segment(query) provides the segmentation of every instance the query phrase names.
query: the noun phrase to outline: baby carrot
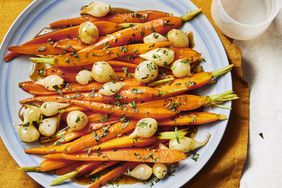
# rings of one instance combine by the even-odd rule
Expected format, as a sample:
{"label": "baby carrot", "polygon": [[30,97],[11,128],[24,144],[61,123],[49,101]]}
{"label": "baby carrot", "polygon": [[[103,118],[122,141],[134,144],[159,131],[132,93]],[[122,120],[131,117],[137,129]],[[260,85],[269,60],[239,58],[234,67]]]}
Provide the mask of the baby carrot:
{"label": "baby carrot", "polygon": [[127,170],[131,170],[132,169],[136,166],[137,166],[137,163],[127,162],[128,163],[123,163],[122,165],[117,167],[110,171],[105,174],[104,174],[96,180],[91,184],[90,183],[89,188],[98,188],[102,186],[107,184],[108,182],[116,179],[122,176]]}
{"label": "baby carrot", "polygon": [[61,159],[79,161],[118,161],[139,162],[162,163],[172,163],[177,162],[183,160],[187,157],[185,153],[181,151],[177,150],[167,149],[158,149],[136,148],[127,148],[125,149],[111,150],[103,151],[96,153],[83,153],[73,154],[61,153],[45,155],[44,157],[47,159]]}
{"label": "baby carrot", "polygon": [[217,114],[206,112],[194,112],[182,115],[181,115],[171,120],[166,120],[158,122],[158,125],[161,126],[178,126],[195,125],[199,125],[214,122],[220,120],[226,120],[227,118],[226,116],[221,114]]}
{"label": "baby carrot", "polygon": [[59,20],[49,24],[50,28],[61,28],[69,26],[73,26],[78,25],[86,21],[96,22],[99,21],[107,21],[117,23],[138,23],[145,22],[156,19],[169,16],[171,14],[167,13],[153,10],[147,10],[143,11],[139,11],[131,13],[117,14],[107,16],[99,18],[90,16],[85,16],[74,18]]}
{"label": "baby carrot", "polygon": [[108,127],[103,128],[88,134],[74,141],[66,148],[66,152],[68,153],[72,153],[80,151],[96,145],[105,141],[115,138],[119,135],[127,133],[131,131],[135,128],[136,122],[137,121],[128,121],[126,122],[119,122],[112,125]]}
{"label": "baby carrot", "polygon": [[89,172],[91,171],[102,164],[102,162],[85,162],[83,163],[73,171],[63,175],[53,180],[50,185],[52,186],[61,184],[68,180],[72,179],[72,178],[84,175]]}
{"label": "baby carrot", "polygon": [[47,159],[46,159],[42,161],[39,166],[27,167],[21,167],[20,169],[27,172],[44,172],[53,170],[65,167],[66,166],[73,164],[74,162],[70,160],[58,159],[53,160]]}
{"label": "baby carrot", "polygon": [[172,44],[169,42],[159,42],[154,44],[150,43],[144,44],[134,44],[117,47],[111,48],[107,48],[110,47],[106,44],[104,49],[93,50],[93,49],[87,50],[88,47],[78,52],[74,52],[74,53],[56,56],[53,58],[30,58],[33,62],[38,63],[42,63],[53,64],[57,66],[67,67],[70,66],[81,66],[89,64],[93,64],[93,62],[100,61],[105,61],[117,58],[121,56],[129,55],[133,54],[137,55],[140,54],[145,53],[153,49],[163,47],[169,46]]}

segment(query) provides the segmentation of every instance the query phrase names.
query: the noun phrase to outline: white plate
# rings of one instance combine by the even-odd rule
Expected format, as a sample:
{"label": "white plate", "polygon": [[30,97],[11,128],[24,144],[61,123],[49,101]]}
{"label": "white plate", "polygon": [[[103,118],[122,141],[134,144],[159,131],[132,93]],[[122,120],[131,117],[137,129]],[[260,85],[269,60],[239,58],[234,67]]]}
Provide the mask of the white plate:
{"label": "white plate", "polygon": [[[20,107],[18,101],[28,97],[29,95],[23,92],[18,86],[18,82],[29,80],[28,76],[32,66],[26,57],[20,57],[15,59],[10,63],[4,63],[2,59],[7,50],[8,46],[20,44],[33,38],[40,30],[51,22],[60,19],[73,17],[79,15],[79,10],[82,5],[88,4],[91,0],[62,0],[58,1],[54,0],[37,0],[32,3],[18,18],[12,26],[6,36],[1,47],[0,58],[2,61],[0,64],[0,89],[1,93],[0,98],[0,132],[3,140],[10,153],[20,166],[35,166],[39,164],[42,159],[39,157],[25,154],[23,149],[32,145],[23,143],[19,139],[16,130],[12,124],[19,123],[17,113]],[[208,144],[203,148],[199,150],[200,157],[197,162],[189,158],[181,163],[174,176],[172,176],[156,184],[155,187],[179,187],[188,181],[199,172],[210,158],[216,149],[223,135],[227,125],[227,120],[209,125],[200,126],[198,134],[196,138],[202,140],[210,132],[212,136]],[[193,31],[195,36],[196,50],[202,53],[207,62],[203,64],[205,70],[210,71],[215,70],[228,65],[228,60],[221,42],[214,29],[207,19],[204,15],[200,15],[192,21],[184,25],[183,31]],[[159,10],[173,13],[178,16],[185,14],[188,10],[192,10],[196,8],[189,0],[152,0],[148,1],[140,0],[105,0],[114,7],[121,7],[136,10],[144,10],[146,9]],[[208,86],[201,90],[201,94],[216,94],[232,89],[232,82],[230,73],[223,76],[218,80],[217,84]],[[27,173],[34,179],[44,187],[48,187],[49,183],[57,176],[51,174],[31,173]],[[216,109],[211,109],[208,111],[224,114],[228,117],[230,113],[228,110]],[[60,186],[62,188],[72,187],[75,188],[83,186],[71,182]],[[144,184],[134,184],[134,187],[144,187]],[[119,187],[132,187],[132,185],[122,185]],[[230,106],[231,102],[226,104]]]}

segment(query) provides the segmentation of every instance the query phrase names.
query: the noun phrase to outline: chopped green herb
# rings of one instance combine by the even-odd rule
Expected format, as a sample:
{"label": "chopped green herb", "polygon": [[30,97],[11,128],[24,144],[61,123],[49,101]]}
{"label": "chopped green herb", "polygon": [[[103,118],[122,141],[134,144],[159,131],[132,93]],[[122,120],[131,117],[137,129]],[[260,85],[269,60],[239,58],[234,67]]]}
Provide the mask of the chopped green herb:
{"label": "chopped green herb", "polygon": [[96,131],[94,131],[93,134],[94,137],[97,142],[99,142],[99,137]]}
{"label": "chopped green herb", "polygon": [[58,93],[62,96],[64,96],[61,90],[58,85],[54,85],[53,87],[57,92]]}
{"label": "chopped green herb", "polygon": [[37,50],[37,52],[42,52],[46,50],[46,46],[40,46]]}
{"label": "chopped green herb", "polygon": [[107,43],[104,43],[104,49],[106,49],[110,47],[110,46],[109,42],[105,42]]}
{"label": "chopped green herb", "polygon": [[199,158],[200,155],[197,153],[193,153],[193,156],[192,154],[191,159],[195,161],[196,162]]}
{"label": "chopped green herb", "polygon": [[128,52],[128,49],[124,46],[120,46],[120,51],[124,53]]}

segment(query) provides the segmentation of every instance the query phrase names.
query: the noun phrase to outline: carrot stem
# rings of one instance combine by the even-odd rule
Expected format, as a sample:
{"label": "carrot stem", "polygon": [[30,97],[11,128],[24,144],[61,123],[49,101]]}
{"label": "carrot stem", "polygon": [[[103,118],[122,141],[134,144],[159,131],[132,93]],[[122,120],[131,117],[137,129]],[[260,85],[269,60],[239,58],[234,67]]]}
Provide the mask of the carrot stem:
{"label": "carrot stem", "polygon": [[205,106],[213,106],[223,108],[227,108],[221,105],[221,104],[228,101],[239,99],[239,98],[235,93],[234,95],[233,91],[227,91],[225,92],[220,94],[207,96],[207,97],[209,101],[207,105]]}
{"label": "carrot stem", "polygon": [[27,172],[41,172],[40,167],[38,166],[29,166],[25,167],[20,167],[19,169],[24,171]]}
{"label": "carrot stem", "polygon": [[52,181],[50,184],[50,186],[59,185],[70,179],[74,178],[77,174],[78,173],[77,171],[73,171],[73,172],[68,173],[64,175],[60,176]]}
{"label": "carrot stem", "polygon": [[41,58],[30,58],[30,60],[34,63],[50,64],[54,64],[54,58],[43,57]]}
{"label": "carrot stem", "polygon": [[229,65],[220,69],[216,70],[212,72],[211,71],[213,78],[214,78],[218,77],[231,71],[233,66],[235,65],[232,64],[230,65]]}
{"label": "carrot stem", "polygon": [[185,22],[189,21],[202,12],[202,10],[201,9],[197,9],[195,10],[189,11],[186,15],[182,16],[182,21]]}

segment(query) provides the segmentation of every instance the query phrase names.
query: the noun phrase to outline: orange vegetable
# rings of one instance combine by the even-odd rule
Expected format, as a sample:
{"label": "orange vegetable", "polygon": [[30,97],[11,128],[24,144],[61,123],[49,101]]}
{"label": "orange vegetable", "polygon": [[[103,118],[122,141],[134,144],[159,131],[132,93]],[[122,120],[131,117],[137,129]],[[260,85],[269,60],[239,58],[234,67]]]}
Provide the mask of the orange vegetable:
{"label": "orange vegetable", "polygon": [[63,175],[73,171],[83,163],[81,162],[78,162],[74,163],[65,167],[55,170],[54,173],[57,175]]}
{"label": "orange vegetable", "polygon": [[86,16],[74,18],[60,20],[52,23],[48,25],[52,28],[59,28],[78,25],[86,21],[92,21],[90,22],[101,21],[107,21],[117,23],[127,23],[125,22],[132,23],[138,23],[145,22],[159,18],[169,16],[169,14],[164,12],[157,11],[151,10],[147,10],[143,11],[139,11],[131,13],[117,14],[107,16],[99,18],[90,16]]}
{"label": "orange vegetable", "polygon": [[72,153],[76,152],[81,151],[90,147],[94,146],[98,144],[117,137],[119,135],[127,133],[131,131],[135,128],[136,121],[131,121],[127,122],[119,122],[114,124],[109,127],[103,128],[88,134],[74,141],[66,148],[66,152],[68,153]]}
{"label": "orange vegetable", "polygon": [[47,159],[61,159],[79,161],[116,161],[139,162],[162,163],[173,163],[178,162],[185,159],[187,157],[185,153],[181,151],[177,150],[167,149],[156,149],[136,148],[128,148],[124,149],[112,150],[102,151],[98,153],[90,153],[92,154],[83,153],[73,154],[61,153],[45,155],[44,157]]}
{"label": "orange vegetable", "polygon": [[97,150],[102,150],[119,148],[134,147],[145,147],[150,145],[157,141],[157,137],[143,138],[145,139],[139,138],[131,138],[127,136],[123,136],[125,137],[122,137],[110,140],[97,145],[92,147],[93,152],[94,151]]}
{"label": "orange vegetable", "polygon": [[57,41],[54,45],[54,47],[62,49],[70,52],[77,51],[78,51],[86,47],[87,45],[84,44],[81,40],[77,38],[72,38],[74,39],[65,39]]}
{"label": "orange vegetable", "polygon": [[30,148],[23,150],[26,152],[24,153],[31,154],[39,154],[39,155],[43,154],[56,153],[61,152],[65,152],[66,149],[69,144],[68,142],[67,144],[65,144],[58,146],[48,146],[36,147]]}
{"label": "orange vegetable", "polygon": [[50,171],[53,170],[57,169],[73,164],[73,161],[65,160],[61,159],[55,160],[50,160],[46,159],[41,162],[39,167],[42,172]]}
{"label": "orange vegetable", "polygon": [[80,51],[76,53],[67,54],[63,55],[56,56],[55,58],[31,58],[32,61],[36,63],[46,63],[53,64],[57,66],[67,67],[76,66],[82,66],[90,64],[93,64],[93,62],[100,61],[105,61],[117,58],[121,56],[129,55],[134,54],[136,55],[148,52],[149,51],[156,48],[169,46],[172,44],[169,42],[160,42],[153,44],[149,43],[145,44],[134,44],[117,47],[112,48],[108,48],[107,44],[104,45],[105,49],[100,49],[96,50],[90,49],[87,47]]}
{"label": "orange vegetable", "polygon": [[166,120],[158,122],[158,125],[161,126],[180,126],[195,125],[199,125],[214,122],[220,120],[225,120],[227,119],[225,115],[220,114],[216,114],[207,112],[192,112],[192,113],[181,115],[177,117],[172,120]]}
{"label": "orange vegetable", "polygon": [[89,188],[98,188],[105,185],[110,181],[114,180],[120,177],[128,170],[130,170],[134,168],[137,164],[138,163],[134,163],[128,162],[121,165],[122,166],[117,167],[103,175],[96,180],[91,184],[90,183]]}
{"label": "orange vegetable", "polygon": [[154,88],[156,89],[160,92],[162,97],[168,97],[168,96],[180,94],[189,90],[193,90],[204,86],[212,82],[212,80],[224,74],[228,73],[232,69],[233,65],[229,65],[227,66],[212,72],[203,72],[194,74],[190,77],[188,77],[176,79],[170,83],[161,85]]}
{"label": "orange vegetable", "polygon": [[106,162],[104,163],[100,166],[95,169],[90,173],[89,174],[88,176],[91,176],[100,172],[101,172],[106,169],[110,167],[119,163],[120,162],[115,162],[109,161],[111,162]]}
{"label": "orange vegetable", "polygon": [[149,117],[157,119],[157,120],[162,119],[170,118],[176,115],[176,112],[167,109],[159,108],[145,108],[141,107],[139,108],[135,107],[119,106],[112,105],[101,103],[89,101],[84,101],[78,100],[70,99],[66,101],[79,106],[85,107],[96,112],[108,114],[112,114],[118,116],[123,116],[140,119],[145,117]]}

